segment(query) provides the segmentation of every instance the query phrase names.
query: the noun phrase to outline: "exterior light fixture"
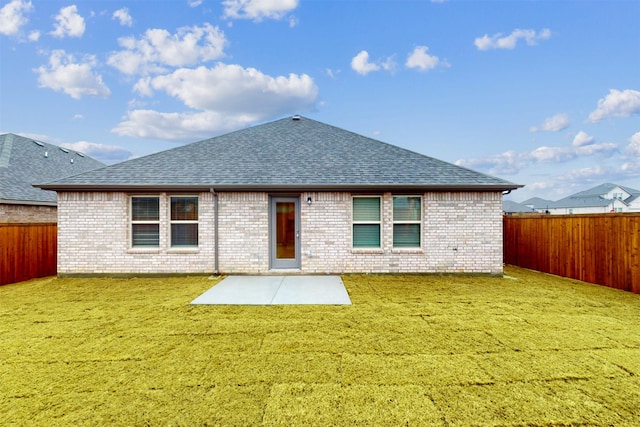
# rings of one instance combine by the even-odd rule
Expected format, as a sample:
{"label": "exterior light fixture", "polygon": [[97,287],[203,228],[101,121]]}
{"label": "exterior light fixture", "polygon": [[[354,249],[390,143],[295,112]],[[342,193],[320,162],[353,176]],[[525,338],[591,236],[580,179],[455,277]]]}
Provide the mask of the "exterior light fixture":
{"label": "exterior light fixture", "polygon": [[308,198],[307,196],[307,201],[308,205],[311,205],[312,203],[312,199],[310,195]]}

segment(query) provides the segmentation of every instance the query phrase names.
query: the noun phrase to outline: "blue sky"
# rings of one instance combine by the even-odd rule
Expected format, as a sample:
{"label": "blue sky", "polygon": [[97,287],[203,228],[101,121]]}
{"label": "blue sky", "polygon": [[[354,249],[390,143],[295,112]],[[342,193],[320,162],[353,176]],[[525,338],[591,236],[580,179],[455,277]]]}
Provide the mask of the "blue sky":
{"label": "blue sky", "polygon": [[294,114],[298,114],[526,186],[508,196],[517,201],[536,196],[554,200],[608,181],[640,189],[640,1],[461,1],[187,0],[73,1],[1,0],[0,9],[0,133],[12,132],[75,149],[110,164]]}

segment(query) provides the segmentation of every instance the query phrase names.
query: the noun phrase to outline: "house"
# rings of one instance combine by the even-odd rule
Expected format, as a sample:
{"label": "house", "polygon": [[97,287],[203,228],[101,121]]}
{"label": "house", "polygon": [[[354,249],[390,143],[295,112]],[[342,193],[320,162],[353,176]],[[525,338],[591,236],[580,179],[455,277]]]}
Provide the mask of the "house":
{"label": "house", "polygon": [[523,204],[508,200],[503,200],[503,213],[506,215],[513,215],[534,214],[538,212],[530,207]]}
{"label": "house", "polygon": [[34,183],[39,183],[85,172],[105,165],[79,152],[10,133],[0,135],[0,223],[56,222],[56,192],[49,190],[44,190],[32,187]]}
{"label": "house", "polygon": [[221,273],[248,274],[290,273],[307,274],[344,273],[467,273],[502,274],[502,193],[522,186],[489,176],[300,116],[292,116],[38,186],[57,191],[59,207],[58,275]]}
{"label": "house", "polygon": [[539,213],[548,213],[548,207],[555,202],[550,200],[544,199],[538,197],[534,197],[519,203]]}
{"label": "house", "polygon": [[554,202],[548,202],[547,210],[552,214],[583,214],[606,213],[614,212],[618,213],[627,212],[640,212],[640,190],[636,190],[632,188],[611,183],[605,183],[592,188],[576,193]]}

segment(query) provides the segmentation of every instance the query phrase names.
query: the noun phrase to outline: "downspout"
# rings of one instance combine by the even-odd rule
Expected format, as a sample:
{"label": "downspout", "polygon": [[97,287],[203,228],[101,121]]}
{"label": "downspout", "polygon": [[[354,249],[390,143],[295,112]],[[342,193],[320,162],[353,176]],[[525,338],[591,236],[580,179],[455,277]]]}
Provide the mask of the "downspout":
{"label": "downspout", "polygon": [[214,270],[213,274],[218,276],[219,272],[219,242],[218,233],[219,229],[218,222],[218,205],[219,207],[218,198],[218,194],[212,186],[209,191],[213,194],[214,202]]}

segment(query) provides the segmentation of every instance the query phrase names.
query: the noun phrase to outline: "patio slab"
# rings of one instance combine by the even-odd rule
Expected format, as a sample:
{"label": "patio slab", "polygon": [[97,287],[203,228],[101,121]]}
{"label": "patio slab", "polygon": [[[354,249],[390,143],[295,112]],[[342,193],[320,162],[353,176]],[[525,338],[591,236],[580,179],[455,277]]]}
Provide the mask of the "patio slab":
{"label": "patio slab", "polygon": [[232,305],[260,305],[293,304],[322,305],[351,305],[351,301],[342,281],[339,276],[229,276],[195,299],[191,304]]}

